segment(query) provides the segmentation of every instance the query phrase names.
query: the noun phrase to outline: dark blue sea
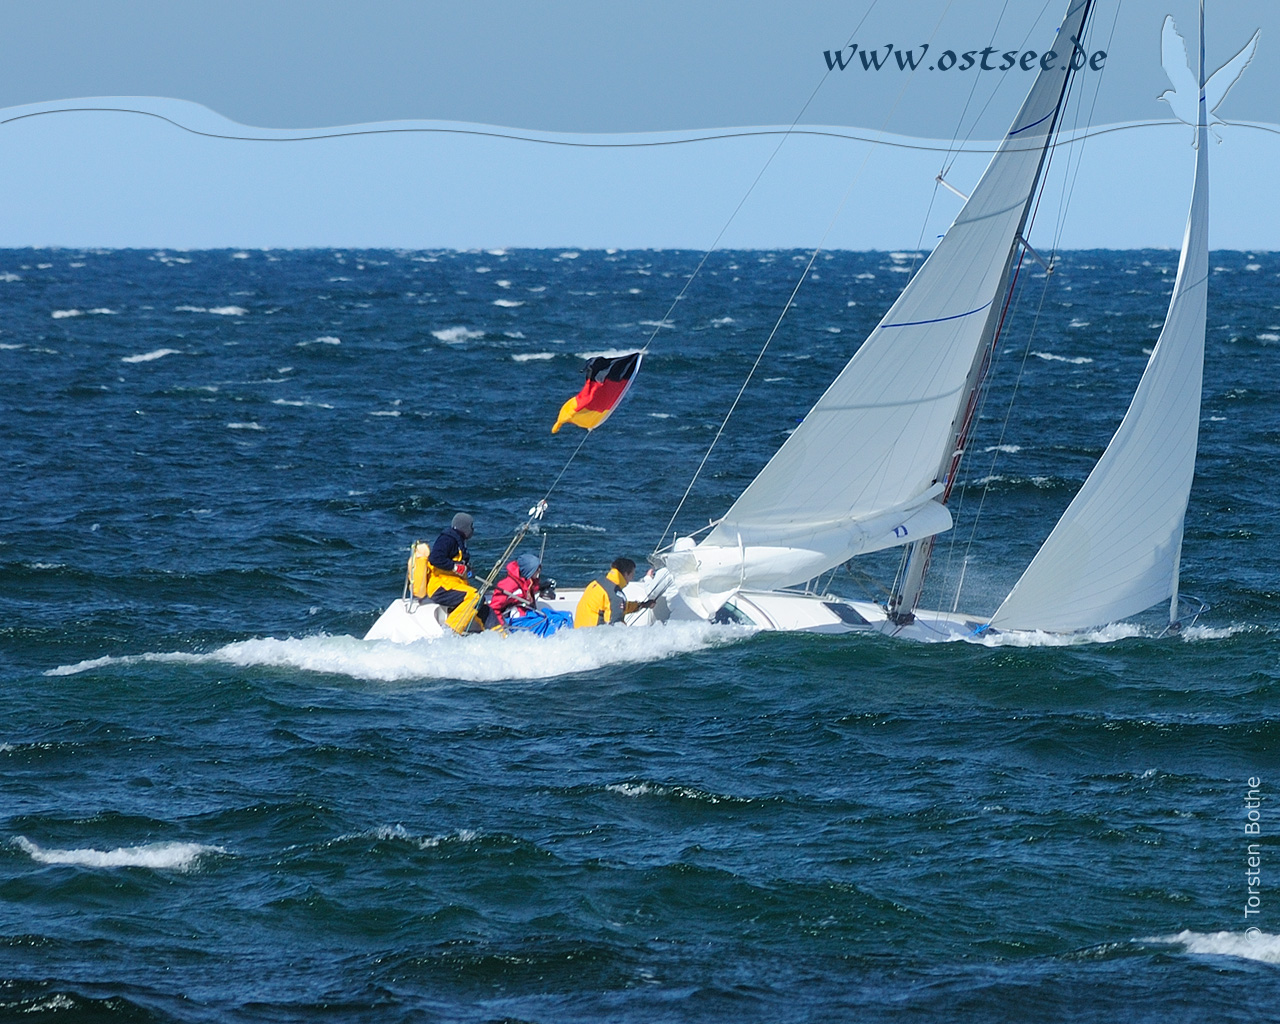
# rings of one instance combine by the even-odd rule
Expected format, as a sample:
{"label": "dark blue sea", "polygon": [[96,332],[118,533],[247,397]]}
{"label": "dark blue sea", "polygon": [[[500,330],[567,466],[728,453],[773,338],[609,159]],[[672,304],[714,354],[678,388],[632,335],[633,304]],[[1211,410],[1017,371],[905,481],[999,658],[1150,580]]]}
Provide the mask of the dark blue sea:
{"label": "dark blue sea", "polygon": [[[0,1019],[27,1021],[953,1021],[1260,1022],[1280,1013],[1280,577],[1279,254],[1213,252],[1200,459],[1186,526],[1181,585],[1212,608],[1178,636],[1160,636],[1158,617],[1074,639],[920,645],[874,636],[781,635],[704,624],[390,646],[359,639],[401,590],[407,549],[465,509],[476,516],[475,562],[486,570],[563,469],[531,545],[562,585],[583,584],[617,556],[651,553],[805,266],[806,252],[715,252],[677,302],[700,253],[641,251],[6,251],[0,266]],[[1066,252],[1053,276],[1025,266],[948,535],[939,539],[928,605],[990,612],[1028,562],[1117,426],[1164,319],[1176,252]],[[844,364],[912,273],[916,253],[820,255],[676,522],[685,533],[722,514]],[[569,462],[582,432],[548,433],[560,404],[579,389],[584,355],[634,349],[653,341],[629,398]],[[839,594],[876,596],[897,567],[892,551],[819,584]]]}

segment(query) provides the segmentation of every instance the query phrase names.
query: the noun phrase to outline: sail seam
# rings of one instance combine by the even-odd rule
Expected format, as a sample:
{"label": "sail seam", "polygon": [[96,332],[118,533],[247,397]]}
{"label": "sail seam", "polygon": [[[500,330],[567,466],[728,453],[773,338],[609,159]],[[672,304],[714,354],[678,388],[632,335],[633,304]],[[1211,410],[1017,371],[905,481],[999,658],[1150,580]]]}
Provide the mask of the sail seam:
{"label": "sail seam", "polygon": [[937,318],[915,321],[879,325],[879,329],[895,328],[924,325],[963,318],[985,310],[991,305],[991,300],[968,312]]}

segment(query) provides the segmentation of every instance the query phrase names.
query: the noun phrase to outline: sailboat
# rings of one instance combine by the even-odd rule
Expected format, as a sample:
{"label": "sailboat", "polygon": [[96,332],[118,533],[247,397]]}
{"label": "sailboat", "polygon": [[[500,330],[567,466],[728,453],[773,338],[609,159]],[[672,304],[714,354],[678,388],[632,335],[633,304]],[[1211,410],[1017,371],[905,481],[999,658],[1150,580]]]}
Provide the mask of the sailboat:
{"label": "sailboat", "polygon": [[[1061,124],[1073,74],[1057,67],[1040,72],[1004,139],[952,225],[870,335],[787,441],[704,537],[681,537],[653,559],[671,577],[662,612],[672,618],[702,618],[772,629],[835,632],[874,630],[919,640],[955,639],[1004,629],[1072,633],[1115,622],[1168,600],[1170,623],[1179,622],[1178,584],[1184,520],[1196,459],[1206,318],[1208,170],[1202,11],[1195,179],[1176,279],[1165,323],[1125,417],[1097,464],[1011,592],[991,615],[971,615],[918,608],[936,536],[953,527],[947,503],[968,444],[994,349],[1001,334],[1021,259],[1031,250],[1024,235],[1047,158]],[[894,547],[905,549],[892,593],[883,604],[793,590],[860,555]],[[1092,0],[1073,0],[1057,33],[1059,52],[1082,39]]]}
{"label": "sailboat", "polygon": [[[1124,619],[1168,600],[1170,624],[1179,623],[1179,576],[1183,526],[1196,459],[1206,321],[1208,148],[1201,7],[1200,88],[1192,200],[1167,317],[1127,412],[1106,450],[1013,589],[993,613],[976,615],[919,608],[935,539],[954,525],[948,504],[963,459],[1023,258],[1036,255],[1024,236],[1050,152],[1059,132],[1093,0],[1071,0],[1053,48],[1071,58],[1039,72],[1014,121],[955,220],[882,319],[789,438],[726,512],[702,537],[683,536],[650,557],[655,571],[629,588],[628,598],[658,601],[628,624],[703,619],[773,630],[828,632],[877,631],[915,640],[954,640],[1000,631],[1079,632]],[[813,592],[807,584],[858,556],[901,546],[904,555],[891,592],[883,603]],[[408,641],[442,635],[442,617],[430,602],[414,602],[405,594],[377,622],[367,638]],[[571,610],[581,591],[561,591],[551,606]]]}

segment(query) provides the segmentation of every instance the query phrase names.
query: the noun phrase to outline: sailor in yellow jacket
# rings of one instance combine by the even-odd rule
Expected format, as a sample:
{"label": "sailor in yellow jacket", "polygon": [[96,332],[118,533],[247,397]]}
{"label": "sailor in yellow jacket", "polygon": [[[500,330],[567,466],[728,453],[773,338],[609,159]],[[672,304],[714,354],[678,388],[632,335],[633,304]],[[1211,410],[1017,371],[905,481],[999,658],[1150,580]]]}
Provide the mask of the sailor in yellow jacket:
{"label": "sailor in yellow jacket", "polygon": [[635,561],[621,556],[614,561],[608,573],[588,584],[576,608],[574,619],[575,628],[592,627],[611,624],[623,624],[624,616],[640,609],[654,607],[655,601],[637,602],[627,600],[623,594],[624,587],[633,580],[636,567]]}

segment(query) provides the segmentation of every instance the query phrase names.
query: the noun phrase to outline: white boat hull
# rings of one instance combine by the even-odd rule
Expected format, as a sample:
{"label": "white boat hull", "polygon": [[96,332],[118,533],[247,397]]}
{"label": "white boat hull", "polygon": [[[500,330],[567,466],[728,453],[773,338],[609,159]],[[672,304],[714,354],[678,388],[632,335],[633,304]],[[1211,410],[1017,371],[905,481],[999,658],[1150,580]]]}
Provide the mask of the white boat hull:
{"label": "white boat hull", "polygon": [[[370,641],[386,641],[405,644],[425,640],[436,640],[454,633],[447,623],[447,611],[430,600],[394,599],[363,638]],[[542,609],[567,613],[572,616],[583,593],[579,590],[558,590],[554,598],[539,598],[538,606]],[[627,617],[626,626],[649,626],[666,619],[660,602],[657,616],[654,610],[642,610]],[[647,588],[641,583],[633,583],[626,589],[627,598],[636,601],[646,600]]]}

